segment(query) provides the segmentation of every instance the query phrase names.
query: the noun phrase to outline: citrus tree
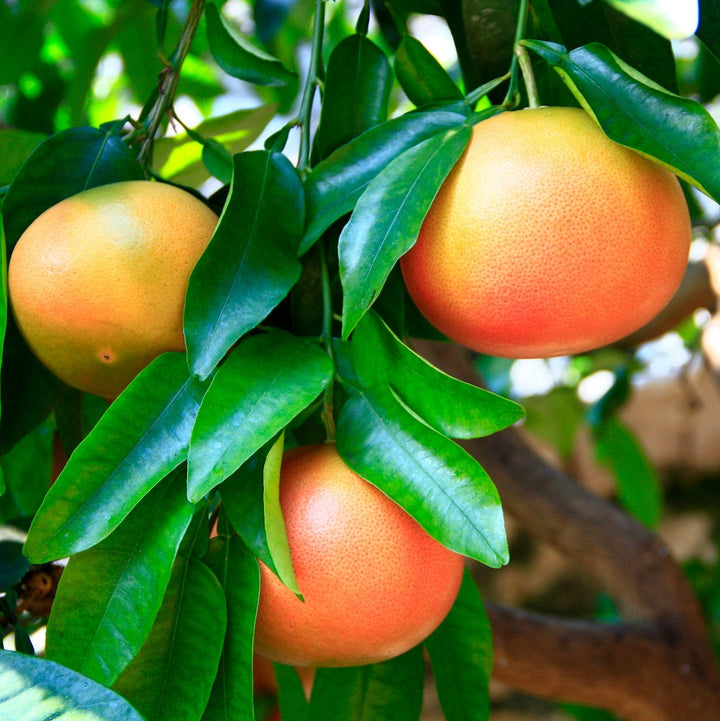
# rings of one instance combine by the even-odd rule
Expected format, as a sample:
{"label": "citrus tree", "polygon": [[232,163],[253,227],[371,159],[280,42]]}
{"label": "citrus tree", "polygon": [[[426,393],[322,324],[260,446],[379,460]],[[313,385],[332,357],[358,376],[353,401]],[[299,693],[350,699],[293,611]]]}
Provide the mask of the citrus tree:
{"label": "citrus tree", "polygon": [[[712,0],[670,3],[623,0],[388,0],[382,2],[103,0],[97,3],[20,1],[0,3],[0,163],[5,267],[0,433],[0,619],[19,652],[0,651],[0,716],[13,720],[62,718],[221,721],[270,718],[279,709],[284,721],[420,719],[432,684],[448,721],[491,718],[490,676],[531,694],[574,704],[565,713],[602,720],[609,712],[636,721],[720,716],[720,685],[711,633],[720,586],[713,565],[681,569],[655,531],[664,513],[660,477],[620,415],[643,368],[642,343],[675,329],[688,351],[699,354],[704,330],[708,363],[720,356],[709,340],[715,301],[708,274],[687,263],[693,237],[709,239],[720,195],[720,131],[710,111],[720,87],[720,5]],[[509,519],[579,563],[610,596],[603,618],[563,619],[500,606],[480,592],[513,559]],[[586,490],[527,443],[534,436],[566,458],[580,428],[588,430],[596,456],[612,470],[616,490],[609,500]],[[524,397],[510,381],[516,360],[552,357],[564,365],[564,380],[543,397]],[[577,384],[602,370],[613,380],[592,403],[578,398]],[[34,657],[36,629],[47,631],[43,651]],[[258,678],[268,659],[274,663],[269,684]]]}

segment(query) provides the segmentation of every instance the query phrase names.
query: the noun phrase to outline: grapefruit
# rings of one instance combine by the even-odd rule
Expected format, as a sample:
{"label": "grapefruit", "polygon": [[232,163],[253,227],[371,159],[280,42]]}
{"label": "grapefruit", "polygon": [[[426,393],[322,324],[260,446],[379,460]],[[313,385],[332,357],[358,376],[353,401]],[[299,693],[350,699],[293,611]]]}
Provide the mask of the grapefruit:
{"label": "grapefruit", "polygon": [[296,666],[355,666],[381,661],[401,654],[424,640],[442,622],[457,596],[464,569],[463,558],[437,542],[405,511],[382,492],[353,472],[341,459],[333,443],[296,448],[285,453],[281,469],[280,498],[296,578],[304,600],[300,600],[261,562],[261,585],[254,650],[272,660]]}
{"label": "grapefruit", "polygon": [[547,107],[500,113],[475,125],[468,147],[442,185],[425,218],[416,243],[399,261],[408,292],[423,315],[449,338],[480,353],[515,358],[549,357],[584,352],[616,341],[648,322],[667,304],[679,284],[687,264],[691,230],[688,209],[677,178],[659,164],[609,139],[585,111],[573,108]]}
{"label": "grapefruit", "polygon": [[208,244],[218,218],[201,200],[174,186],[152,181],[126,181],[89,189],[64,200],[45,211],[22,234],[11,255],[8,274],[10,304],[19,329],[31,350],[48,369],[72,387],[108,398],[116,397],[138,372],[163,351],[184,351],[183,322],[184,299],[191,270]]}

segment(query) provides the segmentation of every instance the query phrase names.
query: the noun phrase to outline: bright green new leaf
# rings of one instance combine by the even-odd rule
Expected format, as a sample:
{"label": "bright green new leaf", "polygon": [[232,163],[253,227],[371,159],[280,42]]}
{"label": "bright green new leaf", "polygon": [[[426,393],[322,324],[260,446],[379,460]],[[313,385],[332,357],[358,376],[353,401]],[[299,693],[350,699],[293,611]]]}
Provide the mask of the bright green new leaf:
{"label": "bright green new leaf", "polygon": [[421,106],[442,101],[459,100],[463,99],[463,94],[446,71],[438,61],[418,39],[408,34],[404,34],[401,39],[395,55],[394,66],[398,81],[411,102],[417,106]]}
{"label": "bright green new leaf", "polygon": [[143,715],[146,721],[196,721],[200,719],[209,699],[220,661],[227,624],[227,608],[223,589],[213,572],[198,559],[179,556],[176,560],[165,596],[153,627],[143,647],[115,684],[114,689],[132,703]]}
{"label": "bright green new leaf", "polygon": [[124,699],[106,688],[52,661],[11,651],[0,650],[0,718],[6,721],[144,721],[140,714]]}
{"label": "bright green new leaf", "polygon": [[523,408],[516,403],[486,390],[454,378],[434,367],[400,341],[374,312],[368,312],[361,321],[352,335],[351,345],[354,369],[364,386],[371,387],[376,384],[389,384],[406,405],[437,430],[453,438],[471,438],[489,435],[512,425],[523,417]]}
{"label": "bright green new leaf", "polygon": [[332,378],[333,368],[329,357],[313,339],[296,337],[283,332],[255,334],[242,341],[219,369],[202,403],[193,432],[188,461],[188,492],[191,500],[197,500],[227,478],[312,402],[324,389]]}
{"label": "bright green new leaf", "polygon": [[245,38],[226,22],[215,2],[208,2],[205,6],[205,12],[209,47],[214,59],[223,70],[232,76],[257,85],[276,86],[284,85],[290,80],[296,77],[296,74],[287,69],[279,60]]}
{"label": "bright green new leaf", "polygon": [[308,223],[300,246],[300,255],[308,250],[326,229],[334,222],[353,209],[359,198],[376,175],[398,156],[415,145],[439,133],[460,127],[465,121],[465,115],[451,110],[439,110],[431,112],[420,112],[407,114],[387,121],[369,130],[342,146],[312,169],[305,181]]}
{"label": "bright green new leaf", "polygon": [[541,56],[556,70],[581,104],[596,120],[611,139],[655,159],[720,203],[720,174],[716,171],[720,160],[720,128],[701,103],[668,92],[626,64],[604,46],[594,43],[568,51],[562,46],[547,42],[527,40],[522,43]]}
{"label": "bright green new leaf", "polygon": [[699,21],[699,0],[605,0],[610,4],[633,19],[649,27],[659,34],[669,39],[681,39],[693,35],[696,31]]}
{"label": "bright green new leaf", "polygon": [[234,343],[243,335],[255,327],[281,302],[300,276],[301,267],[296,254],[304,223],[304,191],[296,170],[283,154],[263,151],[252,151],[235,155],[230,194],[210,244],[192,272],[187,293],[184,322],[190,368],[203,379],[209,375]]}
{"label": "bright green new leaf", "polygon": [[661,485],[656,471],[632,432],[617,418],[612,417],[601,423],[593,432],[596,456],[598,460],[612,471],[616,479],[618,496],[621,503],[632,515],[650,528],[657,528],[662,517],[663,507],[663,497]]}
{"label": "bright green new leaf", "polygon": [[110,536],[93,548],[73,556],[66,567],[57,591],[47,632],[46,653],[48,657],[106,686],[112,684],[140,649],[150,631],[170,579],[170,574],[177,549],[192,517],[193,507],[186,499],[185,474],[178,469],[148,494]]}
{"label": "bright green new leaf", "polygon": [[205,561],[217,578],[224,590],[227,603],[227,626],[222,654],[209,701],[201,721],[231,721],[253,718],[253,639],[260,585],[258,565],[255,557],[237,536],[212,538]]}
{"label": "bright green new leaf", "polygon": [[446,721],[487,721],[490,717],[489,685],[493,662],[492,630],[476,583],[466,569],[458,596],[449,613],[437,629],[425,641],[429,654],[438,695]]}
{"label": "bright green new leaf", "polygon": [[419,420],[386,388],[376,386],[351,397],[343,406],[338,417],[336,440],[338,452],[351,469],[380,489],[407,511],[431,536],[450,549],[478,560],[491,567],[499,567],[508,561],[508,552],[502,509],[496,488],[482,467],[455,442],[438,433]]}
{"label": "bright green new leaf", "polygon": [[350,220],[341,233],[339,243],[340,276],[344,293],[343,308],[343,337],[347,338],[379,293],[396,262],[416,241],[423,219],[442,183],[459,158],[471,138],[471,126],[464,126],[437,134],[407,150],[394,160],[371,181],[358,201]]}
{"label": "bright green new leaf", "polygon": [[425,668],[421,647],[419,646],[399,656],[384,662],[357,667],[337,668],[322,668],[317,670],[307,716],[314,721],[336,721],[340,719],[352,719],[356,721],[417,721],[422,709]]}
{"label": "bright green new leaf", "polygon": [[143,370],[113,403],[86,438],[74,451],[62,472],[46,496],[31,526],[25,546],[26,553],[33,562],[40,563],[66,557],[91,547],[110,534],[157,483],[185,460],[192,427],[207,384],[189,376],[184,355],[179,353],[168,353],[159,357]]}

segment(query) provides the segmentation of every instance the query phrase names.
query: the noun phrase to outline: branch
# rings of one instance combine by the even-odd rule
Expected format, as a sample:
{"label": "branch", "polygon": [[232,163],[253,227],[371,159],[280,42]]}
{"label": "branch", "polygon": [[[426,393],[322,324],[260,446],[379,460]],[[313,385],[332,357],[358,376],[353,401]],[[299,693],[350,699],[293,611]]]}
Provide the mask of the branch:
{"label": "branch", "polygon": [[[547,618],[492,608],[495,624],[497,677],[537,695],[603,707],[634,721],[670,721],[697,716],[698,704],[702,704],[703,718],[720,718],[720,679],[699,603],[664,542],[617,507],[580,486],[574,479],[545,461],[529,447],[515,428],[484,438],[461,443],[484,466],[498,488],[505,510],[517,520],[530,534],[549,543],[604,586],[614,598],[628,624],[615,627]],[[470,383],[479,383],[469,352],[455,344],[417,343],[421,353],[440,368]],[[624,661],[623,650],[631,654],[634,664]]]}

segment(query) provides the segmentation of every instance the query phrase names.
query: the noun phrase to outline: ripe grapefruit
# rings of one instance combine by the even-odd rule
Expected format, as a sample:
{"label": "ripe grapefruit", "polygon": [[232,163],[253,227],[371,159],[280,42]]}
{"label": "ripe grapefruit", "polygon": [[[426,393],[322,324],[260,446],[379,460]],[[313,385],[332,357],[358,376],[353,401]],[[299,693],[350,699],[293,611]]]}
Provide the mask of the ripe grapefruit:
{"label": "ripe grapefruit", "polygon": [[425,219],[416,243],[400,262],[408,292],[424,316],[448,337],[478,352],[509,357],[546,357],[584,352],[622,338],[652,319],[667,303],[679,285],[687,263],[691,231],[689,213],[677,178],[658,164],[610,140],[584,110],[569,108],[537,108],[498,114],[474,126],[470,144],[441,187]]}
{"label": "ripe grapefruit", "polygon": [[174,186],[152,181],[126,181],[89,189],[66,199],[46,210],[26,229],[13,250],[8,271],[9,297],[18,327],[32,351],[57,376],[73,387],[108,398],[114,398],[146,364],[164,351],[184,351],[183,322],[184,299],[191,270],[209,242],[218,218],[202,201]]}
{"label": "ripe grapefruit", "polygon": [[255,639],[255,651],[273,660],[297,666],[351,666],[376,662],[397,656],[424,640],[443,620],[457,596],[463,573],[463,558],[431,538],[414,519],[379,490],[349,469],[340,457],[333,443],[292,449],[285,454],[281,470],[280,501],[285,520],[294,570],[304,601],[298,599],[265,565],[261,564],[261,587]]}

